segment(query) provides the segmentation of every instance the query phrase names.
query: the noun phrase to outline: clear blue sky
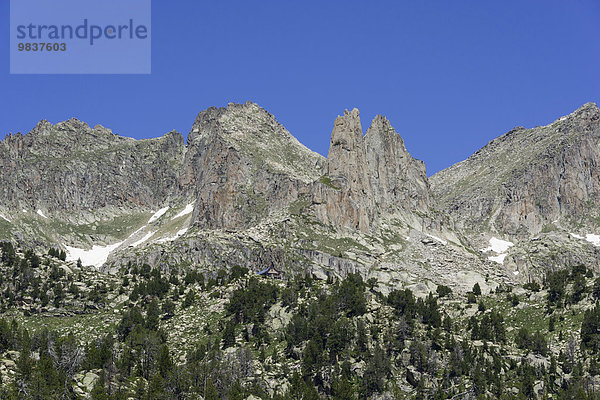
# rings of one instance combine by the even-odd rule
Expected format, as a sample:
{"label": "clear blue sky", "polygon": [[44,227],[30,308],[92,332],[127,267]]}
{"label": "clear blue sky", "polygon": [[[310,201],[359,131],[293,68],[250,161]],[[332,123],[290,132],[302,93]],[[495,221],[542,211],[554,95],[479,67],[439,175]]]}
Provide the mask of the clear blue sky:
{"label": "clear blue sky", "polygon": [[589,101],[600,103],[600,2],[596,1],[375,1],[197,1],[152,1],[152,75],[9,75],[8,42],[9,37],[8,0],[0,0],[0,138],[10,132],[28,132],[41,118],[55,122],[75,117],[94,125],[99,123],[119,134],[138,138],[155,137],[175,129],[187,135],[197,113],[210,106],[253,100],[275,115],[282,124],[304,144],[323,155],[327,153],[334,118],[348,108],[360,108],[364,131],[377,113],[388,117],[414,156],[425,161],[429,175],[463,159],[494,138],[519,125],[530,127],[546,124]]}

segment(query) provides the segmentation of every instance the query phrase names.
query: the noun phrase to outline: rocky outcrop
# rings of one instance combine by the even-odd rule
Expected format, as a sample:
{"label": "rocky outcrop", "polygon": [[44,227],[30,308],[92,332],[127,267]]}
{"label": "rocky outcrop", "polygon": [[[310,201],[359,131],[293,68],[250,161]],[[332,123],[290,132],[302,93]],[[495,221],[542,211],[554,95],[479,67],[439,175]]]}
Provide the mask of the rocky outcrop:
{"label": "rocky outcrop", "polygon": [[370,188],[367,162],[361,125],[358,110],[354,109],[350,112],[346,111],[343,116],[338,116],[335,121],[327,160],[327,173],[312,190],[313,200],[318,218],[325,223],[341,228],[357,229],[365,232],[369,231],[376,213]]}
{"label": "rocky outcrop", "polygon": [[597,270],[598,262],[600,258],[600,247],[595,246],[587,241],[559,231],[554,231],[535,236],[529,240],[523,240],[510,249],[510,253],[504,262],[504,267],[513,274],[515,279],[525,282],[533,280],[541,281],[548,271],[553,271],[583,265]]}
{"label": "rocky outcrop", "polygon": [[332,133],[329,151],[327,159],[327,171],[330,178],[334,185],[341,187],[356,194],[356,196],[364,196],[370,194],[367,162],[362,130],[358,109],[354,108],[350,113],[346,110],[343,116],[338,116],[335,121]]}
{"label": "rocky outcrop", "polygon": [[275,266],[280,272],[297,274],[305,272],[311,266],[308,258],[294,249],[287,249],[254,242],[245,237],[236,237],[236,235],[203,233],[190,237],[186,237],[168,244],[152,246],[142,252],[131,249],[127,249],[116,257],[111,258],[102,268],[103,271],[110,272],[118,271],[121,266],[130,262],[134,264],[147,264],[159,267],[166,272],[183,265],[191,265],[209,275],[215,275],[219,269],[228,270],[234,265],[243,266],[253,271],[259,271],[267,267]]}
{"label": "rocky outcrop", "polygon": [[192,188],[197,195],[194,217],[195,224],[203,228],[239,229],[254,225],[274,211],[285,209],[296,200],[303,199],[309,202],[319,220],[336,228],[357,229],[366,233],[373,227],[382,211],[403,209],[409,212],[415,209],[427,211],[429,202],[428,184],[424,166],[409,155],[400,137],[385,118],[378,116],[369,130],[367,137],[363,137],[358,110],[347,111],[335,120],[328,156],[326,160],[301,145],[265,110],[252,103],[230,105],[226,108],[211,108],[199,114],[188,138],[188,148],[180,181],[183,188]]}
{"label": "rocky outcrop", "polygon": [[403,139],[397,133],[385,117],[378,115],[374,119],[365,136],[365,148],[370,180],[370,186],[376,203],[381,207],[383,212],[394,212],[399,209],[410,210],[417,210],[425,213],[429,211],[429,185],[425,166],[422,161],[414,159],[406,150]]}
{"label": "rocky outcrop", "polygon": [[18,210],[24,208],[43,211],[44,215],[68,219],[74,213],[100,209],[106,207],[131,207],[153,208],[163,203],[170,197],[179,193],[178,176],[185,148],[183,136],[173,131],[158,139],[135,140],[116,135],[100,125],[93,128],[75,118],[55,125],[43,120],[28,134],[9,135],[0,144],[0,203],[4,208]]}
{"label": "rocky outcrop", "polygon": [[188,138],[188,148],[180,180],[182,187],[193,190],[196,195],[196,200],[193,218],[195,224],[201,228],[215,229],[240,229],[254,225],[274,211],[285,208],[302,194],[307,192],[308,183],[316,180],[322,173],[323,158],[303,146],[276,121],[274,117],[252,102],[244,104],[231,104],[226,108],[209,108],[198,115]]}
{"label": "rocky outcrop", "polygon": [[524,238],[538,233],[552,225],[566,228],[586,226],[596,227],[600,206],[600,112],[596,104],[588,103],[571,114],[548,125],[530,129],[516,128],[491,142],[468,159],[434,175],[431,179],[433,193],[439,207],[442,211],[451,215],[458,229],[499,232],[518,238]]}
{"label": "rocky outcrop", "polygon": [[328,175],[321,178],[321,183],[325,183],[328,187],[318,186],[314,192],[317,214],[325,222],[340,228],[358,229],[363,232],[372,231],[377,225],[382,214],[397,212],[412,213],[416,211],[428,212],[429,208],[429,188],[424,164],[420,161],[413,159],[407,151],[402,140],[385,117],[377,115],[363,138],[358,109],[354,109],[350,112],[347,111],[335,120],[327,162]]}

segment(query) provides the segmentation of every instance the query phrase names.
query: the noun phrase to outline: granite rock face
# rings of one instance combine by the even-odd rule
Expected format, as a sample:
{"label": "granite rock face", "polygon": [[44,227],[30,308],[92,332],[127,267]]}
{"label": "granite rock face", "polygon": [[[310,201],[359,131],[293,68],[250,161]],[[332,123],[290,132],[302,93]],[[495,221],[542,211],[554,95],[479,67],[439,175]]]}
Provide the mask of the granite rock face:
{"label": "granite rock face", "polygon": [[430,193],[429,184],[424,163],[413,158],[406,149],[403,140],[385,117],[378,115],[374,119],[365,136],[366,159],[370,176],[370,185],[376,203],[381,207],[383,212],[393,212],[401,208],[408,210],[417,210],[425,213],[429,211],[430,205]]}
{"label": "granite rock face", "polygon": [[397,212],[412,213],[416,211],[428,212],[430,207],[429,198],[429,186],[424,164],[420,161],[413,159],[406,149],[403,141],[385,117],[379,115],[375,117],[365,136],[363,134],[358,110],[354,109],[335,119],[327,161],[327,167],[329,188],[319,187],[315,190],[315,202],[322,206],[317,208],[317,213],[323,221],[340,228],[358,229],[363,232],[374,231],[382,214]]}
{"label": "granite rock face", "polygon": [[[468,159],[428,179],[424,164],[410,156],[402,139],[384,116],[376,116],[364,136],[358,110],[347,111],[335,120],[327,159],[301,145],[271,114],[252,102],[204,110],[196,117],[186,142],[176,131],[157,139],[137,140],[119,136],[100,126],[93,128],[75,119],[53,125],[43,120],[29,134],[8,135],[0,144],[0,237],[41,248],[50,244],[103,253],[103,270],[115,271],[129,262],[145,262],[167,269],[190,265],[208,272],[240,264],[255,270],[274,265],[289,274],[310,273],[321,278],[357,272],[366,279],[374,277],[385,290],[406,285],[424,294],[440,282],[465,291],[476,282],[489,289],[502,282],[522,281],[542,276],[545,270],[577,263],[595,263],[599,260],[600,234],[600,110],[591,103],[547,126],[516,129],[496,139]],[[483,250],[495,236],[513,244],[498,252]]]}
{"label": "granite rock face", "polygon": [[595,228],[600,205],[600,111],[595,104],[588,103],[571,114],[545,126],[536,127],[532,129],[516,128],[494,140],[466,160],[438,173],[431,178],[432,191],[439,208],[452,217],[458,229],[499,232],[516,238],[525,238],[538,233],[552,225],[568,228],[583,224]]}
{"label": "granite rock face", "polygon": [[80,121],[73,119],[54,125],[43,120],[28,134],[9,135],[0,144],[0,204],[7,209],[38,209],[50,217],[55,213],[62,218],[69,217],[69,213],[97,210],[106,207],[130,207],[153,208],[165,202],[170,197],[180,192],[178,176],[183,160],[185,145],[182,135],[173,131],[158,139],[136,140],[119,136],[100,126],[92,128]]}
{"label": "granite rock face", "polygon": [[374,216],[374,205],[372,199],[369,182],[368,168],[361,124],[358,110],[354,109],[350,112],[346,111],[343,116],[338,116],[334,123],[327,160],[327,174],[320,181],[326,185],[319,185],[314,190],[315,203],[318,204],[316,212],[320,219],[324,222],[339,228],[357,229],[366,232],[370,230]]}
{"label": "granite rock face", "polygon": [[254,225],[274,211],[284,208],[297,199],[300,193],[307,191],[307,184],[316,180],[320,176],[324,161],[323,157],[303,146],[265,110],[252,103],[231,104],[226,108],[211,108],[198,114],[188,138],[188,147],[180,180],[181,187],[195,191],[196,199],[193,217],[194,223],[201,228],[218,229],[239,229]]}
{"label": "granite rock face", "polygon": [[319,220],[340,229],[356,229],[369,233],[382,211],[400,208],[427,210],[429,205],[429,190],[424,166],[409,155],[400,137],[385,118],[378,116],[369,130],[370,134],[363,136],[358,110],[347,111],[335,120],[327,160],[303,146],[265,110],[252,103],[230,105],[226,108],[211,108],[198,114],[188,139],[188,147],[179,183],[184,190],[193,190],[197,197],[193,221],[202,228],[240,229],[255,225],[274,212],[287,208],[294,202],[302,199],[309,202]]}
{"label": "granite rock face", "polygon": [[366,189],[369,185],[368,172],[366,160],[366,155],[361,123],[358,109],[354,108],[350,113],[346,110],[343,116],[338,116],[334,123],[334,127],[332,132],[327,165],[328,174],[334,184],[345,188],[350,191],[354,192],[358,195],[367,195]]}

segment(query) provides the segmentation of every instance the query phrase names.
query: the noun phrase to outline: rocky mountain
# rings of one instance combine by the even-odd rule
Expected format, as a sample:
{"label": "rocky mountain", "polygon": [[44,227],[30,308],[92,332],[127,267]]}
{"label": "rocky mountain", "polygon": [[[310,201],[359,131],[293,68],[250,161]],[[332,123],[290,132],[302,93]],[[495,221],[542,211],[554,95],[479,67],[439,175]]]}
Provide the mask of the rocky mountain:
{"label": "rocky mountain", "polygon": [[128,207],[153,208],[167,201],[169,197],[179,195],[178,176],[183,160],[185,145],[182,135],[173,131],[158,139],[136,140],[115,135],[110,130],[98,125],[92,129],[86,124],[75,119],[53,125],[45,120],[38,123],[32,131],[25,135],[9,135],[2,143],[0,150],[0,180],[2,184],[0,191],[2,206],[5,210],[40,210],[48,216],[64,212],[61,217],[71,217],[90,211],[95,211],[108,207]]}
{"label": "rocky mountain", "polygon": [[453,217],[460,229],[491,231],[517,238],[534,235],[555,224],[573,227],[580,224],[596,227],[600,203],[600,172],[598,168],[600,160],[600,111],[595,104],[587,103],[571,114],[561,118],[548,125],[528,129],[518,127],[493,140],[466,160],[438,173],[431,178],[432,191],[440,208]]}
{"label": "rocky mountain", "polygon": [[198,227],[213,229],[235,229],[247,227],[255,224],[275,210],[286,207],[299,196],[299,192],[306,191],[306,185],[316,180],[322,174],[323,157],[303,146],[265,110],[252,103],[240,104],[231,104],[226,108],[211,108],[198,114],[188,138],[188,144],[180,180],[182,188],[192,188],[196,196],[193,220]]}
{"label": "rocky mountain", "polygon": [[181,134],[173,131],[157,139],[137,140],[116,135],[101,126],[92,128],[80,121],[73,119],[55,125],[43,120],[28,134],[8,135],[0,144],[0,238],[36,246],[45,246],[49,243],[86,248],[108,245],[123,241],[139,229],[157,209],[170,202],[183,202],[187,195],[179,186],[179,174],[184,161],[185,143]]}
{"label": "rocky mountain", "polygon": [[316,187],[317,214],[322,221],[331,223],[335,226],[356,229],[365,232],[375,231],[379,217],[402,209],[408,213],[429,211],[429,188],[424,164],[420,161],[413,159],[407,151],[402,140],[385,117],[376,116],[364,137],[358,111],[355,109],[335,119],[327,161],[327,175],[322,178],[321,182],[329,183],[328,187]]}
{"label": "rocky mountain", "polygon": [[[435,235],[440,233],[460,244],[457,234],[445,228],[440,217],[430,213],[429,189],[424,164],[410,157],[402,140],[383,116],[377,116],[364,137],[358,110],[347,111],[335,121],[327,160],[303,147],[264,110],[252,103],[219,109],[212,108],[199,114],[190,134],[181,180],[182,187],[197,193],[190,229],[180,240],[149,244],[142,249],[127,248],[103,267],[108,270],[118,269],[120,263],[138,260],[166,268],[183,263],[191,263],[207,273],[216,266],[243,265],[257,271],[267,266],[275,266],[291,274],[308,272],[324,278],[330,275],[341,276],[354,272],[381,280],[388,290],[396,284],[420,285],[423,291],[432,279],[450,279],[454,273],[467,275],[465,265],[478,265],[471,270],[486,271],[490,265],[484,265],[461,245],[455,246]],[[429,246],[441,245],[446,260],[457,261],[453,273],[439,274],[439,260],[431,260],[436,268],[422,269],[423,262],[429,263]],[[483,280],[483,275],[476,273],[466,282],[465,287],[475,279]]]}
{"label": "rocky mountain", "polygon": [[[141,399],[193,398],[216,399],[374,399],[404,398],[469,399],[523,398],[597,399],[600,380],[600,238],[597,170],[600,128],[600,110],[591,103],[547,126],[516,129],[496,139],[468,159],[428,179],[424,164],[411,156],[388,119],[377,115],[364,135],[358,109],[336,117],[326,158],[302,146],[273,116],[253,102],[206,109],[198,114],[185,143],[182,135],[173,131],[157,139],[133,140],[73,119],[54,125],[42,120],[30,133],[7,136],[0,145],[0,398]],[[266,270],[278,279],[256,273]]]}
{"label": "rocky mountain", "polygon": [[489,257],[498,261],[523,279],[541,278],[549,269],[558,269],[566,265],[582,264],[587,265],[597,264],[599,259],[597,233],[600,228],[600,177],[598,169],[600,158],[600,111],[594,103],[587,103],[569,115],[562,117],[550,124],[529,129],[518,127],[493,140],[466,160],[436,174],[430,179],[433,196],[440,211],[449,216],[453,227],[464,235],[474,248],[488,248],[488,240],[503,240],[508,246],[505,250],[491,251]]}
{"label": "rocky mountain", "polygon": [[403,285],[425,293],[438,282],[467,290],[475,281],[488,288],[516,280],[540,279],[545,270],[576,262],[592,263],[599,258],[594,244],[598,211],[598,175],[596,171],[600,111],[591,103],[547,126],[512,131],[496,139],[468,159],[428,179],[424,164],[410,156],[402,139],[384,116],[376,116],[364,135],[358,110],[354,109],[335,118],[327,159],[301,145],[271,114],[252,102],[200,111],[185,142],[183,136],[173,131],[157,139],[136,140],[116,135],[100,125],[94,128],[74,119],[54,125],[42,120],[29,134],[8,135],[0,145],[0,237],[34,247],[50,243],[67,250],[69,257],[111,272],[137,260],[168,270],[186,264],[208,273],[219,267],[242,265],[256,271],[272,265],[291,275],[309,273],[325,278],[356,272],[366,279],[375,278],[386,291]]}
{"label": "rocky mountain", "polygon": [[398,209],[429,211],[429,192],[424,165],[409,155],[400,137],[384,117],[377,116],[364,138],[358,111],[347,112],[336,119],[331,137],[331,144],[327,160],[303,146],[265,110],[252,103],[231,104],[226,108],[212,108],[198,114],[188,138],[188,147],[181,177],[181,187],[193,187],[197,196],[193,221],[203,228],[237,229],[251,226],[275,211],[283,209],[302,197],[310,202],[319,220],[340,229],[346,228],[369,232],[381,213]]}

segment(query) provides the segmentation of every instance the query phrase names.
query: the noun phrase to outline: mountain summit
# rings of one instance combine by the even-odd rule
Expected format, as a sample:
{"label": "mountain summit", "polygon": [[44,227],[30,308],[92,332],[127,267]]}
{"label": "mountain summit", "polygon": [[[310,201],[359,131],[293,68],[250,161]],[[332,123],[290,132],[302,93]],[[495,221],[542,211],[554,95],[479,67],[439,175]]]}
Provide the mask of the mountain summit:
{"label": "mountain summit", "polygon": [[424,292],[440,282],[467,290],[475,281],[489,289],[505,281],[533,279],[551,266],[545,260],[522,256],[540,241],[557,250],[561,263],[598,260],[593,240],[580,240],[599,234],[600,178],[598,174],[600,127],[600,110],[590,103],[546,126],[531,129],[517,128],[494,140],[466,160],[427,178],[424,164],[409,154],[402,139],[384,116],[376,115],[363,137],[359,110],[346,111],[335,119],[327,159],[303,146],[268,112],[252,102],[200,111],[191,128],[186,145],[181,134],[173,131],[157,139],[136,140],[120,136],[101,126],[91,127],[75,118],[55,125],[43,120],[28,134],[9,135],[0,143],[0,237],[34,248],[49,243],[67,250],[70,257],[112,271],[128,263],[146,263],[167,269],[190,265],[209,273],[238,264],[257,271],[273,265],[288,274],[312,274],[320,277],[345,276],[352,271],[376,280],[382,288],[409,287]]}
{"label": "mountain summit", "polygon": [[582,224],[598,229],[596,221],[600,207],[600,174],[598,170],[600,163],[600,111],[594,103],[587,103],[568,116],[560,118],[549,125],[526,129],[519,127],[493,140],[466,160],[436,174],[431,179],[433,193],[441,209],[453,217],[461,229],[486,229],[517,237],[526,237],[541,232],[545,227],[559,222],[567,226]]}

